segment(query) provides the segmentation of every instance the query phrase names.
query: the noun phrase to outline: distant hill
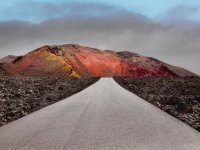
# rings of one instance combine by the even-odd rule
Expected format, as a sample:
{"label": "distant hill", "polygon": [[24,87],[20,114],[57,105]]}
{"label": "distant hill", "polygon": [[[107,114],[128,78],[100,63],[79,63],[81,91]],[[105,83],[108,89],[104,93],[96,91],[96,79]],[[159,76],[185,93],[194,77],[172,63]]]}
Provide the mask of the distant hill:
{"label": "distant hill", "polygon": [[44,46],[33,51],[23,56],[18,57],[14,59],[14,57],[10,57],[6,58],[2,67],[8,75],[31,76],[63,76],[70,77],[68,76],[79,77],[91,76],[106,77],[120,76],[133,77],[155,77],[159,76],[172,77],[172,76],[177,77],[193,76],[197,76],[197,75],[183,68],[170,65],[159,60],[150,57],[146,57],[138,54],[126,51],[118,52],[113,51],[109,50],[101,50],[82,46],[78,45],[68,44],[66,45],[62,45]]}
{"label": "distant hill", "polygon": [[5,57],[1,59],[0,58],[0,63],[6,63],[11,62],[17,58],[19,56],[9,55]]}

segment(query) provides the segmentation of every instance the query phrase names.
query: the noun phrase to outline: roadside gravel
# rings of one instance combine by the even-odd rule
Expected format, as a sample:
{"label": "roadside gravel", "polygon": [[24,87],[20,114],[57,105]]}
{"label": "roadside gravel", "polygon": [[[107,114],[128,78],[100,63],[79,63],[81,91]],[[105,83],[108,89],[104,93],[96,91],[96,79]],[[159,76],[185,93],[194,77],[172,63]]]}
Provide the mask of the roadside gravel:
{"label": "roadside gravel", "polygon": [[155,78],[134,78],[114,77],[115,81],[117,82],[123,87],[127,89],[133,93],[146,100],[165,111],[171,115],[181,120],[199,131],[200,131],[200,78],[196,77],[174,78],[165,78],[159,77]]}
{"label": "roadside gravel", "polygon": [[98,80],[98,78],[65,78],[45,77],[0,77],[0,126],[4,125],[10,122],[18,119],[42,108],[52,104],[68,97],[84,89]]}

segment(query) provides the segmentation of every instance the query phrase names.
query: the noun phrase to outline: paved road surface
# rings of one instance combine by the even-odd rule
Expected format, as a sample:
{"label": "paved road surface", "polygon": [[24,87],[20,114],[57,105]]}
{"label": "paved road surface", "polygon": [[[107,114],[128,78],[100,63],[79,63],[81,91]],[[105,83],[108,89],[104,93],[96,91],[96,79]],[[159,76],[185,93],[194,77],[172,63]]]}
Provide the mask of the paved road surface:
{"label": "paved road surface", "polygon": [[106,78],[99,81],[85,90],[69,98],[31,114],[25,117],[0,128],[0,150],[47,150],[60,150],[64,149],[71,150],[123,150],[200,150],[200,133],[155,107],[133,94],[120,87],[113,79]]}

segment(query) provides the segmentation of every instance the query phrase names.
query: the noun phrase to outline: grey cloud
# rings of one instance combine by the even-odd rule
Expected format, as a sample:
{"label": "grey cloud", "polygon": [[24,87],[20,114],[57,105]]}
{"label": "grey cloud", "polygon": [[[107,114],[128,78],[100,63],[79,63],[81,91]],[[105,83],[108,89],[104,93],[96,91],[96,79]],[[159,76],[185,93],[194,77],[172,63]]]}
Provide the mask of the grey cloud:
{"label": "grey cloud", "polygon": [[180,21],[184,20],[184,21],[188,19],[188,17],[190,17],[196,13],[200,10],[200,6],[191,6],[179,5],[169,10],[166,14],[165,18],[167,18],[169,20],[173,21],[175,20]]}
{"label": "grey cloud", "polygon": [[77,3],[71,2],[58,3],[46,2],[26,1],[21,1],[10,7],[10,8],[3,11],[2,14],[8,16],[8,18],[14,18],[12,17],[18,18],[21,20],[30,20],[36,22],[43,20],[43,21],[51,19],[60,18],[64,16],[72,17],[73,16],[94,16],[99,16],[111,14],[115,13],[116,11],[120,11],[120,7],[110,5],[106,5],[102,3],[98,3],[76,2]]}
{"label": "grey cloud", "polygon": [[[41,46],[49,44],[61,44],[74,43],[102,49],[109,49],[121,51],[123,50],[127,50],[138,53],[143,55],[150,56],[160,59],[168,63],[184,67],[199,74],[200,74],[200,69],[198,66],[200,55],[200,27],[198,22],[192,22],[189,24],[176,24],[165,22],[155,22],[143,16],[125,11],[113,7],[114,12],[109,15],[88,17],[80,15],[72,16],[68,16],[63,18],[51,20],[38,24],[33,24],[26,22],[19,22],[15,21],[9,22],[0,22],[0,56],[2,57],[10,54],[21,55]],[[85,6],[78,6],[82,8],[87,9],[90,9]],[[103,10],[105,9],[102,6],[98,8]]]}
{"label": "grey cloud", "polygon": [[119,10],[119,8],[113,6],[107,5],[100,3],[88,3],[84,2],[84,3],[79,2],[73,3],[74,2],[70,2],[63,4],[43,3],[32,2],[32,5],[30,2],[26,2],[27,7],[31,9],[31,8],[33,5],[37,5],[37,7],[35,7],[40,9],[40,11],[49,16],[49,15],[62,16],[62,15],[69,16],[83,15],[87,15],[89,14],[90,16],[95,14],[99,14],[110,13],[115,12],[116,9]]}

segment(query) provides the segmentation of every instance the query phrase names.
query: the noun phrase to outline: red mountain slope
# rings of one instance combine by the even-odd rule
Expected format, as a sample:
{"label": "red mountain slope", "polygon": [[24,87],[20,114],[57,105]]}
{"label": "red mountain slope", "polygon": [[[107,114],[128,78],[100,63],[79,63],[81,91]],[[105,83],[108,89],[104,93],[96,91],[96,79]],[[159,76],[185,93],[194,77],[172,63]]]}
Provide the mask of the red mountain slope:
{"label": "red mountain slope", "polygon": [[105,51],[87,47],[77,45],[67,44],[69,45],[53,46],[45,46],[35,50],[29,53],[24,56],[20,57],[9,63],[3,64],[3,69],[9,74],[13,75],[36,76],[46,76],[50,75],[57,76],[98,76],[102,77],[123,76],[135,77],[156,76],[176,76],[180,77],[189,76],[196,76],[196,75],[182,68],[172,66],[158,60],[152,58],[141,56],[141,55],[129,52],[117,52],[106,50]]}
{"label": "red mountain slope", "polygon": [[12,75],[31,76],[78,76],[78,75],[74,69],[73,66],[68,63],[63,56],[59,54],[53,53],[49,50],[47,46],[46,46],[35,50],[23,56],[21,56],[17,58],[13,61],[9,63],[3,64],[2,68],[9,74]]}

